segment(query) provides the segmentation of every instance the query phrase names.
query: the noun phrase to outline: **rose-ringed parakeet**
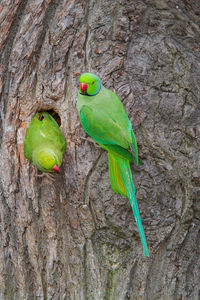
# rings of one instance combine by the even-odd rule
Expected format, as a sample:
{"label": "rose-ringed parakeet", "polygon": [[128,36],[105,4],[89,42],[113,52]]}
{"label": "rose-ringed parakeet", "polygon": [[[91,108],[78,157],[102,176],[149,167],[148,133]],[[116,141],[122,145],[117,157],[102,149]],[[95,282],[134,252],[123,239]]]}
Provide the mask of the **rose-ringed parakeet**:
{"label": "rose-ringed parakeet", "polygon": [[65,152],[66,148],[66,142],[64,137],[57,123],[54,119],[49,113],[45,112],[38,112],[33,117],[26,132],[24,143],[24,153],[26,158],[38,169],[43,172],[60,172],[59,168],[62,162],[63,153]]}
{"label": "rose-ringed parakeet", "polygon": [[[149,257],[149,252],[142,224],[135,194],[135,189],[132,178],[132,174],[130,168],[129,161],[133,161],[137,166],[139,162],[137,145],[134,133],[133,134],[132,126],[121,101],[116,94],[104,87],[101,83],[100,79],[96,75],[89,73],[83,73],[79,80],[79,89],[77,103],[77,108],[80,118],[81,123],[85,131],[89,135],[104,149],[108,151],[109,169],[109,175],[112,188],[115,193],[119,193],[128,198],[130,202],[138,228],[143,248],[144,255]],[[131,147],[131,153],[127,150]]]}

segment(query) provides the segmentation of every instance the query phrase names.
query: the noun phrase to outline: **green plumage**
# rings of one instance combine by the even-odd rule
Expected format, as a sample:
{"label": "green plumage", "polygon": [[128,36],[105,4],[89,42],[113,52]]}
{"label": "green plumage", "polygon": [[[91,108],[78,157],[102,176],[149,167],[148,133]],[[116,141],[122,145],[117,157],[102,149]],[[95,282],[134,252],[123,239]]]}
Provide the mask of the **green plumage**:
{"label": "green plumage", "polygon": [[53,168],[56,164],[59,168],[61,166],[63,154],[66,149],[66,142],[64,137],[57,123],[54,119],[49,113],[45,112],[41,112],[35,114],[31,121],[27,130],[24,142],[24,153],[26,158],[36,167],[43,172],[54,172]]}
{"label": "green plumage", "polygon": [[81,122],[82,125],[87,134],[91,136],[102,148],[108,151],[109,169],[109,175],[112,188],[115,193],[120,193],[129,199],[135,218],[138,228],[145,256],[149,256],[149,252],[142,224],[135,194],[135,189],[130,168],[129,161],[133,161],[137,166],[139,163],[137,145],[134,133],[133,134],[132,126],[121,101],[116,94],[102,86],[99,78],[93,74],[85,73],[79,79],[80,86],[78,96],[77,107]]}

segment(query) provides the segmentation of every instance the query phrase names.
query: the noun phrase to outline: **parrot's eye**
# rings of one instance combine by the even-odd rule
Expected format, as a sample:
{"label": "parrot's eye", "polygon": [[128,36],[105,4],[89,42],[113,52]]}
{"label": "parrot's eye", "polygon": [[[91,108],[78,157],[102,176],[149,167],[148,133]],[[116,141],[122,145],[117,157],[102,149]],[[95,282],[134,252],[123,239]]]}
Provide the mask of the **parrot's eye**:
{"label": "parrot's eye", "polygon": [[95,82],[93,80],[92,84],[93,86]]}

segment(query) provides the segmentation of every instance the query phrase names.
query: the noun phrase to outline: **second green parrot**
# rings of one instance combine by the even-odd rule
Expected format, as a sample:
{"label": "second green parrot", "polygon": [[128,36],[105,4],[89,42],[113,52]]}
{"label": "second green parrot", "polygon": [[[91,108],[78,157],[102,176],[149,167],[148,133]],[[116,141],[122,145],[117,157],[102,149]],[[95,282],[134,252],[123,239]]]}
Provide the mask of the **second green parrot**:
{"label": "second green parrot", "polygon": [[[106,88],[101,84],[101,80],[96,75],[89,73],[83,73],[79,80],[79,88],[77,104],[77,108],[82,125],[87,134],[91,136],[102,148],[108,151],[109,169],[109,175],[112,188],[115,193],[119,193],[129,199],[138,228],[143,248],[144,256],[149,256],[149,252],[142,224],[135,194],[135,189],[132,178],[132,174],[130,168],[129,161],[133,161],[137,166],[139,162],[137,145],[134,133],[133,134],[132,126],[121,101],[116,94]],[[131,152],[127,151],[131,147]]]}
{"label": "second green parrot", "polygon": [[43,172],[60,172],[59,168],[62,162],[63,153],[65,152],[66,148],[66,142],[64,137],[57,123],[54,119],[49,113],[45,112],[38,112],[33,117],[26,132],[24,143],[24,153],[26,158],[38,169]]}

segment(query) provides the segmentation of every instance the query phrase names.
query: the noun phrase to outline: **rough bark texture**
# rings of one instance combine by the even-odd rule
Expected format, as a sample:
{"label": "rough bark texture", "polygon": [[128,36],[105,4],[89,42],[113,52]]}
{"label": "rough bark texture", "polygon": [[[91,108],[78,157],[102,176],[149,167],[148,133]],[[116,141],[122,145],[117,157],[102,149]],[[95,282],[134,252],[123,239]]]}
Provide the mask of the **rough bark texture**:
{"label": "rough bark texture", "polygon": [[[0,84],[1,108],[0,217],[0,299],[19,300],[23,299],[112,300],[127,300],[140,299],[151,300],[164,299],[183,300],[200,299],[200,234],[199,230],[200,208],[199,138],[200,134],[200,3],[196,0],[92,0],[88,1],[78,0],[2,0],[0,4],[0,44],[1,49]],[[78,77],[84,70],[99,74],[105,86],[116,91],[122,100],[132,123],[138,141],[140,157],[144,162],[143,166],[132,168],[141,215],[151,254],[150,259],[143,257],[141,244],[131,208],[127,199],[113,193],[109,184],[107,155],[103,150],[95,148],[93,144],[79,138],[87,136],[79,126],[79,120],[76,109],[76,101]],[[56,175],[53,183],[47,178],[40,178],[36,169],[28,163],[23,154],[23,142],[27,126],[36,110],[55,110],[61,118],[61,129],[67,140],[68,149],[64,157],[61,175]]]}

